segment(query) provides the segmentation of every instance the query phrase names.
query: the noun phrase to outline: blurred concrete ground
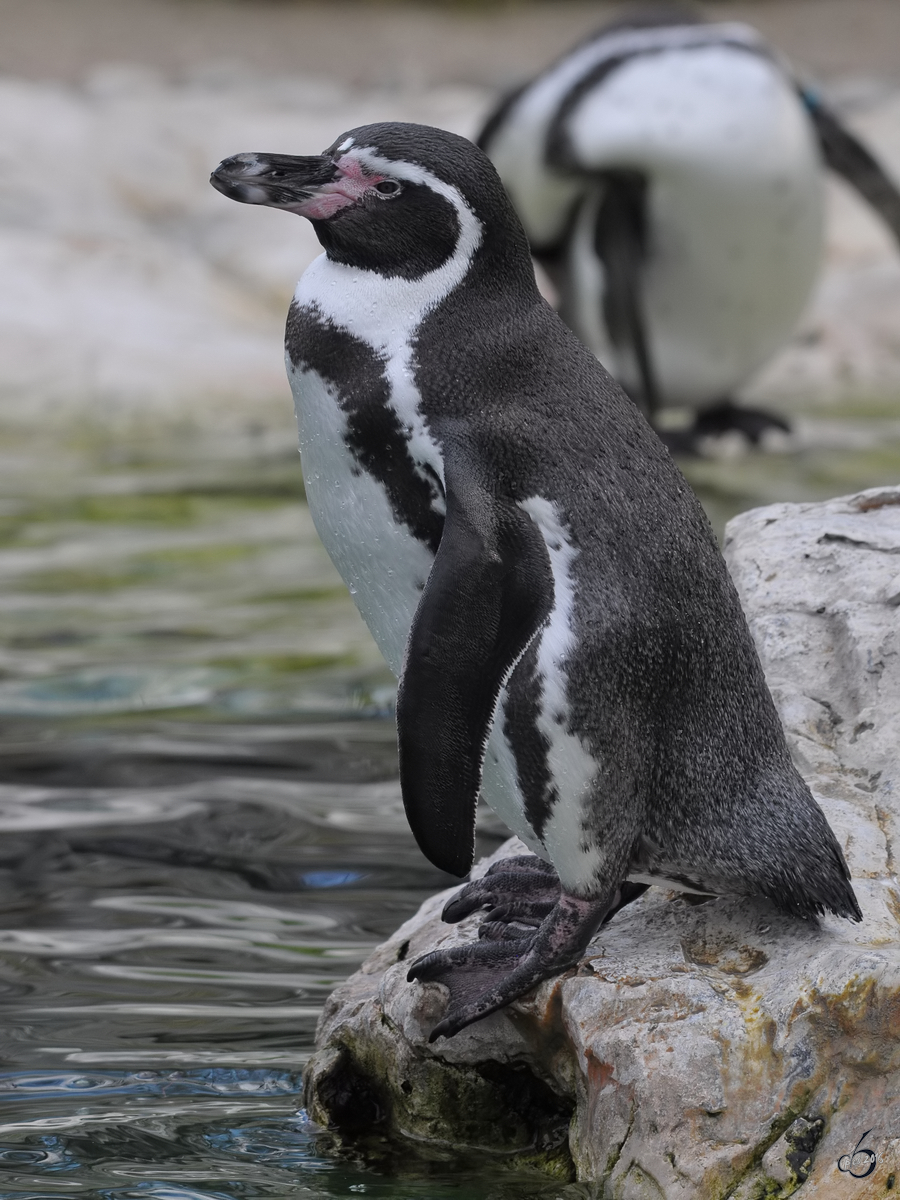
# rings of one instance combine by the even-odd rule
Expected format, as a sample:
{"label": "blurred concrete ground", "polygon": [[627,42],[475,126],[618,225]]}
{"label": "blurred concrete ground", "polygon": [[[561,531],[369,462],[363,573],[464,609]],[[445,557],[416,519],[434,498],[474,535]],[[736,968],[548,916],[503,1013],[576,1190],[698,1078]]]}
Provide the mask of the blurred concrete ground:
{"label": "blurred concrete ground", "polygon": [[[614,6],[580,2],[467,6],[253,0],[0,0],[0,350],[0,423],[84,419],[104,425],[236,421],[285,426],[291,413],[279,355],[284,313],[294,280],[319,249],[306,223],[277,212],[234,206],[208,187],[208,171],[225,155],[249,149],[314,152],[352,125],[380,119],[417,120],[472,134],[499,90],[530,74],[606,18]],[[837,183],[831,191],[828,263],[818,293],[793,342],[747,391],[795,405],[824,401],[881,402],[900,393],[900,253],[866,209]],[[900,4],[895,0],[738,0],[706,6],[711,15],[751,21],[788,55],[805,75],[819,82],[900,180]]]}

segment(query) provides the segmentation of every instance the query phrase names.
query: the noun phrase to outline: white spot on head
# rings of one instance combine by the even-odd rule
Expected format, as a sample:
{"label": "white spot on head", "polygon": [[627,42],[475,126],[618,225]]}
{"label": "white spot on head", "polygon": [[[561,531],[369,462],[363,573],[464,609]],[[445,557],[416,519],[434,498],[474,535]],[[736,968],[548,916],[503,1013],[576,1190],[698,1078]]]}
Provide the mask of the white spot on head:
{"label": "white spot on head", "polygon": [[350,149],[354,145],[354,141],[353,137],[347,137],[337,148],[337,153],[342,153]]}

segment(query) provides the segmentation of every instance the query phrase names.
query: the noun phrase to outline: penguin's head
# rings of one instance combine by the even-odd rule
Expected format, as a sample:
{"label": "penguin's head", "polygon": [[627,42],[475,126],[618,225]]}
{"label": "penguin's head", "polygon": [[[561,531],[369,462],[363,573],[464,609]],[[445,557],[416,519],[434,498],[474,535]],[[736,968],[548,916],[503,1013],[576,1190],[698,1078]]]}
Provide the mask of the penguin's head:
{"label": "penguin's head", "polygon": [[488,249],[508,262],[519,261],[531,272],[527,240],[497,173],[487,156],[466,138],[433,127],[402,123],[382,123],[358,127],[341,135],[322,155],[302,157],[263,153],[243,153],[224,160],[209,177],[213,187],[238,202],[275,207],[307,217],[330,258],[348,265],[411,279],[437,269],[462,251],[470,261],[477,251]]}

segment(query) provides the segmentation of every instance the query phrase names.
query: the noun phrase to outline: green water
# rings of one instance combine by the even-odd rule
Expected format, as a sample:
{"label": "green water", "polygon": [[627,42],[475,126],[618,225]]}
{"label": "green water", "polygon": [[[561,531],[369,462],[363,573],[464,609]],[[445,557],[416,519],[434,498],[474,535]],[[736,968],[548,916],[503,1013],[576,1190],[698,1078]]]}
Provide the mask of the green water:
{"label": "green water", "polygon": [[[115,438],[89,431],[53,442],[0,433],[0,1006],[0,1196],[183,1200],[206,1197],[351,1196],[488,1200],[589,1196],[590,1189],[509,1174],[501,1161],[474,1164],[412,1156],[366,1165],[341,1152],[302,1112],[301,1076],[324,998],[427,896],[450,881],[422,858],[406,828],[396,776],[391,680],[314,533],[303,499],[293,433]],[[820,498],[900,479],[900,407],[812,416],[799,451],[690,462],[685,467],[720,532],[728,516],[759,503]],[[494,848],[503,833],[486,813],[479,825],[480,850]]]}

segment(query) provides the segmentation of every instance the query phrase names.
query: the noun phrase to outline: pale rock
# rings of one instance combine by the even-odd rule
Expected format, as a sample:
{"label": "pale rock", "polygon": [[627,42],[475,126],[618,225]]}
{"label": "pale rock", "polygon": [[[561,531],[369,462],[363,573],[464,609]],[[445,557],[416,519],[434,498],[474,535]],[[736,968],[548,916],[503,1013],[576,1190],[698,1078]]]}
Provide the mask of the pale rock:
{"label": "pale rock", "polygon": [[308,155],[324,149],[346,128],[376,120],[414,120],[472,135],[491,98],[485,89],[448,86],[420,91],[360,91],[327,79],[261,77],[231,64],[174,85],[145,68],[112,64],[95,70],[82,88],[0,76],[0,276],[0,421],[45,426],[54,419],[126,424],[292,421],[292,406],[281,353],[285,315],[297,279],[321,249],[309,222],[271,209],[234,204],[209,186],[209,173],[225,156],[256,148]]}
{"label": "pale rock", "polygon": [[[477,916],[452,927],[440,923],[440,910],[450,892],[432,898],[328,1000],[306,1081],[310,1114],[352,1141],[372,1135],[402,1148],[472,1151],[593,1183],[588,1194],[620,1200],[750,1200],[801,1193],[822,1200],[884,1196],[900,1177],[900,903],[895,858],[900,841],[900,625],[894,600],[900,547],[899,488],[881,488],[822,504],[780,504],[742,514],[728,526],[726,554],[798,763],[843,845],[864,914],[862,925],[828,917],[815,924],[784,917],[763,901],[723,898],[699,904],[654,887],[598,933],[583,964],[451,1039],[426,1042],[446,1003],[443,987],[406,983],[408,962],[430,949],[475,938]],[[876,1153],[877,1168],[863,1179],[838,1170],[868,1130],[864,1145]],[[514,839],[498,855],[525,851]]]}

